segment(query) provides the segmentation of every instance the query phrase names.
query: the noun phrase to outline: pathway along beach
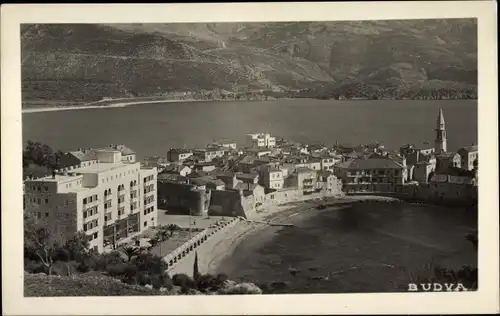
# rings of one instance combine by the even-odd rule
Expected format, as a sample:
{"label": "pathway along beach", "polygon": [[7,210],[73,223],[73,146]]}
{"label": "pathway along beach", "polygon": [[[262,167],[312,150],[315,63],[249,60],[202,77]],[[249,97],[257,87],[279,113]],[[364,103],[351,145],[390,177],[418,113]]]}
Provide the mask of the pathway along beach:
{"label": "pathway along beach", "polygon": [[[406,291],[405,287],[411,275],[417,273],[430,273],[426,270],[431,263],[446,267],[460,268],[465,265],[477,266],[477,254],[471,245],[464,237],[477,227],[477,217],[463,209],[401,202],[386,203],[397,200],[377,197],[349,197],[328,201],[328,208],[316,210],[317,202],[309,201],[298,203],[294,206],[281,206],[269,214],[259,215],[275,223],[293,223],[295,227],[280,227],[245,222],[239,223],[211,245],[211,253],[199,258],[202,266],[208,267],[204,273],[224,273],[234,280],[265,284],[275,283],[273,293],[330,293]],[[194,260],[186,258],[191,266]]]}

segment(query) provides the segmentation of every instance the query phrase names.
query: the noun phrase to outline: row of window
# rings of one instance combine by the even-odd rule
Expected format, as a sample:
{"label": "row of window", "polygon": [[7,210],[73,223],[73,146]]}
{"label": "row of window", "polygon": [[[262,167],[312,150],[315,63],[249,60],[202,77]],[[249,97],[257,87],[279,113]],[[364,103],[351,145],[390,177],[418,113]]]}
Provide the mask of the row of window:
{"label": "row of window", "polygon": [[124,177],[128,174],[129,175],[137,173],[140,170],[136,169],[133,169],[135,170],[129,170],[126,174],[125,172],[119,173],[114,176],[112,176],[101,179],[101,183],[103,183],[107,182],[111,180],[112,181],[115,179],[123,178]]}
{"label": "row of window", "polygon": [[152,213],[154,210],[154,206],[150,207],[149,207],[145,209],[144,210],[144,215],[146,215]]}
{"label": "row of window", "polygon": [[98,196],[97,194],[92,196],[91,196],[83,199],[83,204],[92,203],[90,202],[96,201],[98,200]]}
{"label": "row of window", "polygon": [[137,197],[137,190],[133,190],[135,191],[131,192],[130,197],[132,199]]}
{"label": "row of window", "polygon": [[83,214],[83,218],[91,217],[92,216],[98,214],[98,207],[96,206],[94,207],[93,207],[89,209],[84,211]]}
{"label": "row of window", "polygon": [[98,238],[98,232],[96,232],[88,236],[89,240],[90,241],[91,241]]}
{"label": "row of window", "polygon": [[146,194],[150,192],[154,191],[154,184],[153,184],[146,186],[144,189],[144,194]]}
{"label": "row of window", "polygon": [[146,182],[153,181],[154,179],[154,175],[149,175],[151,176],[148,176],[144,178],[144,182]]}
{"label": "row of window", "polygon": [[144,205],[146,205],[155,201],[155,197],[153,196],[149,196],[145,198],[144,201]]}
{"label": "row of window", "polygon": [[[43,218],[42,217],[42,213],[40,212],[34,212],[30,213],[34,216],[35,216],[39,219]],[[45,214],[45,217],[49,217],[49,213],[47,211]]]}
{"label": "row of window", "polygon": [[[65,186],[66,188],[70,188],[72,187],[72,183],[70,182],[69,184],[68,182]],[[82,180],[81,182],[81,180],[77,180],[76,183],[77,186],[81,185]]]}
{"label": "row of window", "polygon": [[83,230],[86,231],[90,230],[96,227],[98,227],[98,219],[95,219],[90,222],[83,225]]}
{"label": "row of window", "polygon": [[29,202],[34,203],[41,204],[39,205],[43,204],[47,204],[49,203],[49,199],[47,198],[42,199],[42,198],[29,197],[29,199],[28,197]]}
{"label": "row of window", "polygon": [[[38,185],[25,185],[25,189],[30,190],[41,192],[42,192],[42,186]],[[43,191],[46,192],[48,191],[48,187],[47,186],[43,186]]]}

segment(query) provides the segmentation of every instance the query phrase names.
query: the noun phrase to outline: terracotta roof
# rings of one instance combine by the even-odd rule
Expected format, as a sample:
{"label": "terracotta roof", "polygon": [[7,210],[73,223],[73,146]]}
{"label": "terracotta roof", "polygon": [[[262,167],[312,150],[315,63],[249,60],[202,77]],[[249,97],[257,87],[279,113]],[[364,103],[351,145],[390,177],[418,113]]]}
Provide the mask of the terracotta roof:
{"label": "terracotta roof", "polygon": [[202,185],[200,186],[206,185],[211,181],[213,180],[209,179],[204,178],[206,177],[201,177],[199,178],[192,178],[190,179],[190,183],[197,185]]}
{"label": "terracotta roof", "polygon": [[123,155],[127,155],[136,154],[134,153],[136,152],[131,149],[122,144],[118,145],[115,145],[110,147],[119,150]]}
{"label": "terracotta roof", "polygon": [[437,155],[436,156],[437,159],[447,159],[452,158],[458,154],[454,152],[443,152],[445,153],[441,153]]}
{"label": "terracotta roof", "polygon": [[209,183],[214,184],[216,186],[218,186],[225,185],[225,184],[222,180],[218,179],[213,180],[209,181]]}
{"label": "terracotta roof", "polygon": [[169,152],[181,154],[184,153],[192,153],[192,150],[188,149],[176,148],[171,148],[169,151]]}
{"label": "terracotta roof", "polygon": [[302,173],[315,172],[314,170],[306,167],[300,167],[296,169],[297,174],[298,173]]}
{"label": "terracotta roof", "polygon": [[258,178],[258,174],[246,173],[236,173],[237,180],[238,179],[252,179],[252,180],[256,178],[257,176]]}
{"label": "terracotta roof", "polygon": [[178,182],[187,182],[189,178],[174,174],[161,173],[157,175],[157,180],[161,182],[163,181]]}
{"label": "terracotta roof", "polygon": [[73,156],[79,160],[83,162],[84,161],[96,160],[95,159],[97,158],[92,154],[87,154],[81,151],[72,151],[67,154],[69,154]]}
{"label": "terracotta roof", "polygon": [[337,164],[337,167],[341,168],[354,169],[401,169],[404,167],[393,160],[388,158],[371,157],[369,158],[356,158]]}
{"label": "terracotta roof", "polygon": [[473,152],[478,151],[478,146],[476,145],[472,145],[474,146],[469,146],[461,148],[459,151]]}

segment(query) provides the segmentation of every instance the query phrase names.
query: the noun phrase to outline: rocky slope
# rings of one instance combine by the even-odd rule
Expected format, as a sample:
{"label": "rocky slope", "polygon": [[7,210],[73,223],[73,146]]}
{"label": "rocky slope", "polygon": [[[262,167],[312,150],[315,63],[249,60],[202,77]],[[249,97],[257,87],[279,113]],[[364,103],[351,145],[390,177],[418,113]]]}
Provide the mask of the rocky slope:
{"label": "rocky slope", "polygon": [[265,89],[294,90],[307,90],[311,96],[352,94],[363,97],[368,94],[392,97],[399,94],[424,90],[475,91],[477,83],[477,28],[475,19],[457,20],[440,20],[337,22],[180,24],[110,24],[22,25],[22,52],[23,100],[95,101],[105,97],[151,96],[174,91],[212,90],[217,89],[236,91]]}

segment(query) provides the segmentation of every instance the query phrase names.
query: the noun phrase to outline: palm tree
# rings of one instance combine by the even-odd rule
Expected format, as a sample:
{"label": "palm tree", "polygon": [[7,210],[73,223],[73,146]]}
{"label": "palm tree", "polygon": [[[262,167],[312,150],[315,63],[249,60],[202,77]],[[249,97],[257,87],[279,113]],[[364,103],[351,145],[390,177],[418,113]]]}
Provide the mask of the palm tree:
{"label": "palm tree", "polygon": [[138,256],[142,251],[142,249],[137,247],[127,247],[123,249],[122,248],[122,252],[127,256],[129,262],[133,259],[131,258]]}
{"label": "palm tree", "polygon": [[172,237],[174,232],[179,230],[180,228],[180,227],[174,224],[168,224],[166,227],[166,231],[167,229],[170,233],[170,237],[171,235]]}

